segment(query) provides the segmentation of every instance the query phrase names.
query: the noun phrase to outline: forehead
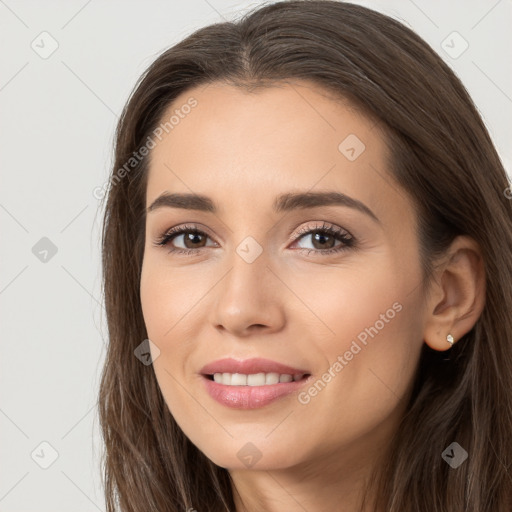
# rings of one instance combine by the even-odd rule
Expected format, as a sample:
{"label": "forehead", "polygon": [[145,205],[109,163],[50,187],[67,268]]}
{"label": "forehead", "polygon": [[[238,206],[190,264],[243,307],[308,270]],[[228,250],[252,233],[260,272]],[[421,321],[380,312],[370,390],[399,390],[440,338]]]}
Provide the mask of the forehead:
{"label": "forehead", "polygon": [[310,190],[317,188],[337,190],[374,204],[381,202],[384,190],[378,186],[385,174],[388,151],[381,129],[346,101],[335,98],[310,82],[279,83],[253,92],[231,85],[215,83],[186,90],[167,108],[161,120],[162,134],[151,151],[146,201],[148,205],[164,190],[218,196],[220,205],[224,201],[244,207],[253,204],[263,207],[263,201],[271,204],[274,197],[291,189]]}

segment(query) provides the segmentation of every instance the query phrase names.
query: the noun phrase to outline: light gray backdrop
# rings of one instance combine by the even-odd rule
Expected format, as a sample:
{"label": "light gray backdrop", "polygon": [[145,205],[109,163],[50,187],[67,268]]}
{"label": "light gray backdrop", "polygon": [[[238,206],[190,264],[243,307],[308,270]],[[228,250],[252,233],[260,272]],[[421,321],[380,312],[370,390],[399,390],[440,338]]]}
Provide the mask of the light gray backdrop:
{"label": "light gray backdrop", "polygon": [[[101,447],[96,409],[99,376],[104,354],[105,320],[100,298],[100,254],[99,249],[101,212],[93,191],[105,183],[109,171],[114,126],[128,95],[138,76],[162,50],[204,25],[227,19],[259,3],[221,0],[151,1],[90,0],[44,1],[0,0],[0,116],[1,160],[0,219],[2,231],[0,250],[1,361],[0,432],[0,512],[84,512],[104,509],[98,466]],[[461,77],[482,114],[507,168],[510,173],[512,104],[511,41],[512,2],[508,0],[433,1],[421,0],[377,0],[359,2],[402,20],[426,39]]]}

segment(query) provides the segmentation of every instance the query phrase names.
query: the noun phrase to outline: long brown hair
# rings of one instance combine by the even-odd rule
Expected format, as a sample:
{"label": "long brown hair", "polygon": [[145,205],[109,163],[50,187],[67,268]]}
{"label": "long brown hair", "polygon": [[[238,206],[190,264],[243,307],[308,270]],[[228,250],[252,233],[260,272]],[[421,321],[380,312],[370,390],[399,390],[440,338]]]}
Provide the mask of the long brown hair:
{"label": "long brown hair", "polygon": [[[329,0],[297,0],[264,5],[236,21],[216,24],[200,29],[160,55],[139,80],[121,116],[116,133],[115,159],[106,200],[102,237],[103,286],[108,326],[109,344],[100,386],[99,411],[105,451],[102,463],[107,511],[209,511],[234,510],[232,483],[228,471],[215,465],[189,441],[172,417],[164,401],[152,369],[134,357],[134,350],[148,337],[142,315],[139,288],[145,233],[145,197],[148,156],[131,160],[159,124],[165,110],[180,93],[199,85],[220,81],[241,87],[267,86],[275,81],[304,78],[346,99],[383,124],[391,153],[389,172],[414,201],[419,221],[419,239],[425,287],[430,281],[436,259],[460,233],[477,240],[485,262],[486,282],[485,308],[474,327],[447,352],[437,352],[424,345],[408,408],[390,449],[385,466],[379,468],[378,501],[387,512],[511,512],[512,479],[512,202],[504,191],[510,183],[486,129],[463,84],[437,54],[415,33],[392,18],[361,6]],[[470,454],[455,471],[440,456],[453,441],[458,443]]]}

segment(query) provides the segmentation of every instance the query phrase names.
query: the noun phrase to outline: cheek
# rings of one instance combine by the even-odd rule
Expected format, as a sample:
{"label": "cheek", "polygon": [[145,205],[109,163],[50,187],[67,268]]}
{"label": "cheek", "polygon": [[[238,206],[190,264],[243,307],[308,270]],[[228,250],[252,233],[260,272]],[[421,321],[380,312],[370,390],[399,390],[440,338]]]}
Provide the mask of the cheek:
{"label": "cheek", "polygon": [[359,339],[362,343],[376,333],[374,327],[380,333],[386,331],[391,323],[398,324],[397,320],[400,316],[401,302],[404,295],[401,291],[404,285],[399,278],[388,271],[371,272],[366,268],[350,268],[327,272],[324,276],[318,276],[313,280],[298,282],[293,286],[297,296],[305,298],[305,303],[310,312],[307,316],[316,323],[320,323],[317,332],[316,342],[322,347],[322,352],[332,356],[348,349],[353,339]]}
{"label": "cheek", "polygon": [[199,330],[206,325],[199,315],[204,314],[201,300],[207,293],[211,285],[204,273],[197,271],[192,272],[188,269],[169,268],[159,260],[149,258],[145,260],[141,274],[140,286],[141,306],[148,337],[159,349],[159,356],[154,360],[153,367],[162,392],[170,409],[180,406],[178,402],[182,397],[189,398],[183,391],[185,384],[185,377],[197,369],[190,367],[191,354],[196,350],[192,341],[200,338]]}
{"label": "cheek", "polygon": [[142,311],[149,338],[153,337],[168,345],[176,332],[180,331],[197,322],[197,315],[200,308],[200,299],[208,292],[208,284],[200,272],[191,272],[184,269],[170,269],[160,262],[150,258],[144,261],[141,274],[140,289]]}
{"label": "cheek", "polygon": [[[326,385],[325,400],[317,400],[317,406],[334,402],[344,404],[343,415],[349,410],[362,412],[361,407],[377,416],[385,414],[406,393],[413,378],[422,345],[421,327],[416,319],[420,301],[418,294],[410,293],[411,287],[409,280],[399,273],[384,271],[344,273],[343,282],[324,282],[322,286],[309,288],[317,291],[313,294],[309,291],[310,303],[317,307],[315,311],[325,327],[325,336],[316,336],[315,341],[317,351],[323,355],[326,367],[320,378]],[[323,389],[321,383],[317,387]]]}
{"label": "cheek", "polygon": [[[173,377],[180,379],[176,370],[181,361],[185,359],[184,345],[179,343],[175,343],[176,335],[182,325],[178,320],[184,313],[179,314],[182,308],[183,304],[178,292],[179,288],[174,277],[172,280],[168,277],[169,273],[146,260],[142,269],[140,286],[141,306],[148,337],[159,349],[158,358],[153,359],[153,367],[159,385],[166,401],[171,397],[176,395],[172,390],[177,384]],[[183,320],[186,321],[186,315]]]}

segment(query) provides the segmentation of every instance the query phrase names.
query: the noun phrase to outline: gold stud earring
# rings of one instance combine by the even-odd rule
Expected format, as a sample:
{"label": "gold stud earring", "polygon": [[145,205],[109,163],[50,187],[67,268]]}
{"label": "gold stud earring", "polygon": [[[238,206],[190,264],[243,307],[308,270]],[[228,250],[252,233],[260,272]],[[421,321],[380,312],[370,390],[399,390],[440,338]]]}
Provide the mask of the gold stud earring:
{"label": "gold stud earring", "polygon": [[454,339],[452,335],[450,334],[448,334],[446,338],[447,342],[451,345],[453,346],[454,342]]}

